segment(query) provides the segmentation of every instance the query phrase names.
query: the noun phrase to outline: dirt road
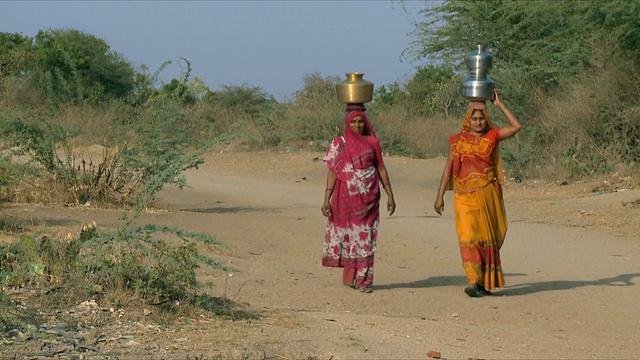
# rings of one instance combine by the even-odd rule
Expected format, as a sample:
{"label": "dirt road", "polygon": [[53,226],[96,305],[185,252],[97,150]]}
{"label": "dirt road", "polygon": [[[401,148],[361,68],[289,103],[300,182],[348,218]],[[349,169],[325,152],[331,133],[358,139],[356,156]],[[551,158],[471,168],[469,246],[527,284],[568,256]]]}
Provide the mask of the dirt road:
{"label": "dirt road", "polygon": [[[158,206],[166,210],[146,215],[147,220],[191,230],[209,232],[231,246],[229,253],[216,256],[240,271],[229,274],[204,270],[202,279],[213,279],[217,285],[214,294],[243,302],[262,312],[262,319],[230,321],[195,318],[188,330],[161,331],[144,341],[158,347],[150,353],[144,345],[128,345],[139,354],[165,354],[169,359],[190,356],[213,357],[352,359],[426,359],[428,351],[438,351],[444,359],[490,358],[533,359],[637,358],[640,354],[640,286],[640,206],[623,205],[640,198],[639,190],[625,189],[596,196],[588,183],[557,187],[511,184],[504,188],[510,225],[502,255],[507,287],[491,297],[469,298],[462,291],[465,281],[455,235],[450,192],[445,198],[445,215],[437,217],[432,206],[444,159],[420,160],[389,156],[386,160],[399,207],[394,216],[382,217],[375,263],[374,292],[366,295],[341,285],[341,271],[320,266],[325,219],[320,212],[326,171],[316,152],[235,154],[224,152],[209,153],[205,166],[187,174],[190,188],[164,190]],[[79,222],[112,218],[97,210],[69,209],[50,216],[72,218]]]}
{"label": "dirt road", "polygon": [[[618,235],[602,226],[566,226],[575,214],[606,212],[607,207],[599,204],[574,211],[570,206],[580,200],[574,196],[535,202],[537,189],[528,200],[521,190],[517,203],[510,202],[511,188],[506,187],[507,209],[511,225],[502,254],[508,287],[491,297],[471,300],[461,291],[465,284],[449,205],[443,218],[434,214],[432,205],[443,164],[443,159],[421,160],[389,157],[387,161],[398,203],[396,215],[382,219],[375,268],[374,293],[362,294],[341,285],[340,270],[321,268],[320,259],[325,219],[319,214],[326,169],[314,153],[233,155],[213,154],[207,168],[188,176],[192,189],[165,192],[162,201],[170,209],[180,211],[182,223],[216,234],[219,239],[233,245],[233,253],[227,260],[241,270],[229,278],[223,291],[266,311],[290,318],[293,324],[271,324],[264,329],[277,335],[274,340],[285,357],[356,358],[425,358],[428,350],[437,350],[446,358],[627,358],[640,356],[640,313],[637,307],[640,289],[636,284],[640,275],[640,240],[631,227],[628,236]],[[560,212],[553,221],[543,221],[553,203],[565,203],[565,213]],[[610,197],[622,195],[631,200],[637,192],[606,194]],[[638,216],[639,208],[629,208],[629,216]],[[583,201],[593,196],[590,192],[582,196]],[[445,201],[451,205],[450,193]]]}

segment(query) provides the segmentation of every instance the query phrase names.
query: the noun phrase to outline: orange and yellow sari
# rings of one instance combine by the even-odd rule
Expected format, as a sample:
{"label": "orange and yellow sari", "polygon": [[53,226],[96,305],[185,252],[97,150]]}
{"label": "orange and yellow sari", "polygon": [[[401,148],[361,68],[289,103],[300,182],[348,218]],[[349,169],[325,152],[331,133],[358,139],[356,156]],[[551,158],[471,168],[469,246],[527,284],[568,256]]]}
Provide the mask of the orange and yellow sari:
{"label": "orange and yellow sari", "polygon": [[[507,222],[502,193],[502,174],[498,149],[500,130],[493,127],[485,108],[481,106],[471,106],[467,112],[463,126],[463,131],[449,138],[450,148],[453,158],[452,187],[454,191],[454,214],[460,250],[468,284],[479,284],[488,290],[504,287],[504,282],[499,251],[503,244],[507,230]],[[470,117],[475,109],[482,109],[490,130],[482,136],[473,135],[467,131]]]}

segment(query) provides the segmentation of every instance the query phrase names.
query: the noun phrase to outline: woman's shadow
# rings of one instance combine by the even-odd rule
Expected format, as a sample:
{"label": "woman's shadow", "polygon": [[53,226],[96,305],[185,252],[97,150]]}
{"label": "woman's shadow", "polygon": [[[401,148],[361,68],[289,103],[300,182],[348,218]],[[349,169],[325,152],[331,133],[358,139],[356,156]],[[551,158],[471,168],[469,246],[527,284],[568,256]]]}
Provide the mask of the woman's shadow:
{"label": "woman's shadow", "polygon": [[565,290],[591,286],[635,286],[633,279],[640,276],[640,273],[631,273],[629,274],[621,274],[616,276],[588,281],[566,280],[547,281],[541,282],[520,284],[505,288],[499,292],[499,295],[508,296],[512,296],[525,295],[533,293],[549,291]]}
{"label": "woman's shadow", "polygon": [[[605,278],[589,281],[565,280],[545,281],[541,282],[518,284],[512,286],[508,286],[493,294],[497,296],[516,296],[549,291],[565,290],[589,286],[634,286],[633,278],[640,277],[640,273],[632,273],[630,274],[623,274],[612,277]],[[466,277],[462,276],[439,276],[413,282],[384,284],[372,286],[374,290],[386,290],[404,288],[425,288],[445,286],[453,286],[458,285],[462,286],[466,284]],[[528,274],[516,273],[509,273],[504,276],[510,278],[516,276],[525,276]]]}

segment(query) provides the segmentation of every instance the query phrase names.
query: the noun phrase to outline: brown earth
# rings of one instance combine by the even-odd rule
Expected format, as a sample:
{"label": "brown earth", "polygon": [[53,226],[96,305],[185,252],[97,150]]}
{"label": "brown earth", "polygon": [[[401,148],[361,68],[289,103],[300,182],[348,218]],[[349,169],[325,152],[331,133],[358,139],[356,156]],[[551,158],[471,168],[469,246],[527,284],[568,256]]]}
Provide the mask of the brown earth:
{"label": "brown earth", "polygon": [[[100,351],[74,352],[78,357],[108,359],[209,359],[220,358],[317,359],[425,359],[438,353],[445,359],[489,358],[532,359],[638,358],[640,351],[640,313],[638,309],[640,265],[640,191],[631,188],[629,180],[617,177],[564,185],[528,181],[505,185],[505,198],[510,225],[502,256],[507,286],[490,297],[469,299],[462,290],[465,285],[451,211],[451,194],[447,193],[444,217],[437,216],[431,208],[445,159],[421,160],[389,156],[386,161],[399,205],[395,215],[381,219],[373,294],[364,294],[341,285],[341,270],[321,267],[320,260],[325,220],[320,211],[326,173],[318,152],[268,153],[236,153],[224,150],[208,154],[205,166],[187,174],[190,187],[181,190],[170,188],[162,192],[157,210],[145,214],[144,221],[211,233],[230,246],[230,251],[214,256],[240,271],[229,274],[211,270],[200,273],[201,281],[214,280],[217,285],[212,294],[248,304],[260,317],[252,319],[183,318],[168,326],[157,326],[144,321],[144,317],[115,310],[104,328],[93,330],[91,337],[101,335],[95,346]],[[89,207],[65,208],[26,205],[4,208],[5,216],[16,217],[63,231],[78,231],[82,224],[96,221],[99,226],[116,226],[120,212]],[[0,353],[5,357],[38,358],[23,347],[4,344]]]}

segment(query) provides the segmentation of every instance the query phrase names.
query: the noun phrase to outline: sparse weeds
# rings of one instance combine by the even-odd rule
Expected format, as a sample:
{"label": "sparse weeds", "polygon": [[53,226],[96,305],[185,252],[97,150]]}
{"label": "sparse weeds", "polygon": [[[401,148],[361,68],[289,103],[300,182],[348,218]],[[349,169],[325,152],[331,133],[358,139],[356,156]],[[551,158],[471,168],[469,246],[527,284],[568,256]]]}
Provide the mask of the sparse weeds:
{"label": "sparse weeds", "polygon": [[[119,306],[157,307],[158,319],[182,307],[198,307],[221,315],[236,310],[232,301],[227,299],[215,301],[202,294],[214,284],[197,281],[196,268],[205,267],[226,271],[230,270],[202,252],[202,248],[224,247],[212,235],[152,224],[136,225],[139,215],[155,201],[156,195],[167,183],[181,188],[187,183],[183,173],[202,164],[203,147],[194,150],[189,126],[185,125],[184,112],[172,102],[159,100],[123,123],[121,117],[113,117],[104,131],[104,145],[92,147],[96,160],[85,158],[71,142],[81,143],[69,137],[69,132],[54,118],[21,111],[1,117],[2,131],[7,141],[4,162],[20,167],[4,167],[4,184],[11,185],[20,174],[20,185],[31,185],[32,192],[42,192],[29,198],[33,201],[41,201],[48,196],[59,203],[87,205],[91,201],[105,204],[126,205],[132,212],[125,212],[120,229],[101,229],[95,223],[84,226],[78,234],[60,237],[45,229],[29,234],[24,229],[5,221],[5,233],[18,239],[0,244],[0,282],[3,299],[0,315],[6,330],[14,326],[23,329],[50,316],[58,316],[53,309],[69,309],[81,301],[91,299]],[[7,196],[15,199],[19,191],[25,192],[24,186],[15,186],[16,192]],[[18,155],[22,156],[24,163],[15,163]]]}
{"label": "sparse weeds", "polygon": [[[0,244],[0,282],[5,298],[9,292],[14,294],[13,298],[21,298],[18,304],[13,300],[3,303],[1,314],[7,315],[11,307],[13,313],[29,313],[30,317],[41,318],[54,315],[45,309],[67,309],[78,304],[82,300],[91,299],[108,303],[115,308],[136,306],[147,307],[153,306],[172,313],[176,304],[195,307],[221,315],[236,317],[248,317],[251,312],[232,300],[211,298],[204,292],[214,284],[198,282],[195,271],[201,267],[225,271],[232,271],[212,258],[204,255],[197,249],[203,247],[212,248],[225,246],[210,235],[150,224],[143,226],[127,226],[119,230],[101,229],[94,224],[84,225],[78,236],[69,235],[59,239],[45,229],[29,235],[22,235],[18,241]],[[40,312],[34,312],[27,309],[44,309]],[[14,316],[16,322],[19,316]]]}

